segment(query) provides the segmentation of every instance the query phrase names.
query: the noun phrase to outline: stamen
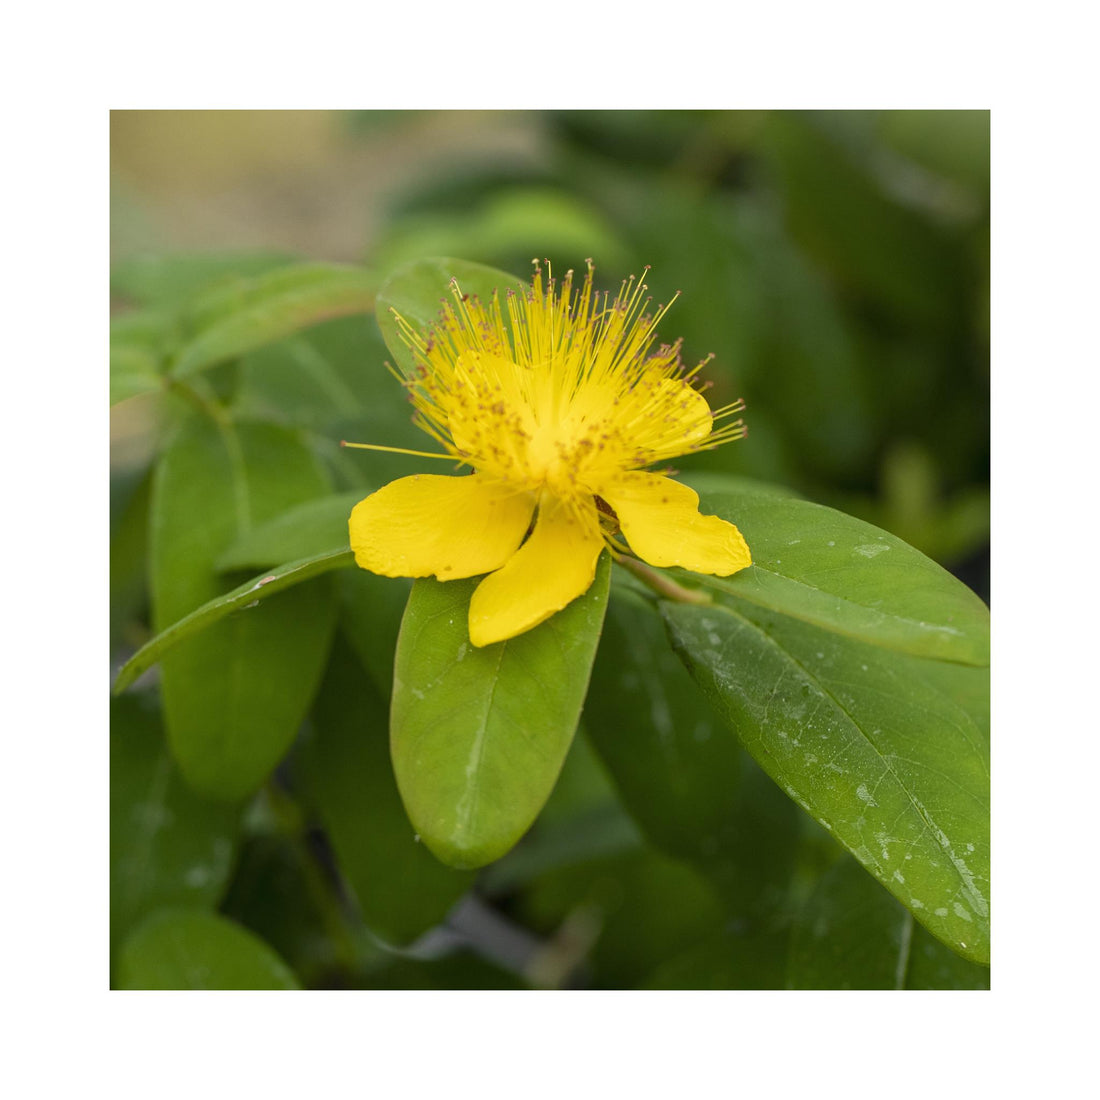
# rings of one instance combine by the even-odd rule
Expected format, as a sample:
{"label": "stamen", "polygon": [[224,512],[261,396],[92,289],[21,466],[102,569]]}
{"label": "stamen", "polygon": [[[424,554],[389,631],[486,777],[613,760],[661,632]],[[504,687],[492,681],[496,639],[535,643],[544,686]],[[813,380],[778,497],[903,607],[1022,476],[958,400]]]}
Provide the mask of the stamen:
{"label": "stamen", "polygon": [[454,454],[439,454],[388,446],[357,443],[340,440],[340,446],[345,447],[392,453],[403,454],[417,457],[434,458],[441,459],[462,464],[466,461],[461,456]]}

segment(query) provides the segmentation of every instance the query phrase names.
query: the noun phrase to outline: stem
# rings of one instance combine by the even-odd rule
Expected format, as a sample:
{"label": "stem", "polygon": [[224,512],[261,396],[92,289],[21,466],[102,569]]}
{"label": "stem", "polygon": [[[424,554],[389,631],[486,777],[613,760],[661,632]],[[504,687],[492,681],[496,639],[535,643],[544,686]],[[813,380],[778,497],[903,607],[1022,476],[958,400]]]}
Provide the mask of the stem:
{"label": "stem", "polygon": [[677,583],[667,576],[635,558],[625,555],[615,555],[616,562],[633,574],[662,597],[682,603],[709,605],[713,602],[711,595],[705,591],[687,588]]}

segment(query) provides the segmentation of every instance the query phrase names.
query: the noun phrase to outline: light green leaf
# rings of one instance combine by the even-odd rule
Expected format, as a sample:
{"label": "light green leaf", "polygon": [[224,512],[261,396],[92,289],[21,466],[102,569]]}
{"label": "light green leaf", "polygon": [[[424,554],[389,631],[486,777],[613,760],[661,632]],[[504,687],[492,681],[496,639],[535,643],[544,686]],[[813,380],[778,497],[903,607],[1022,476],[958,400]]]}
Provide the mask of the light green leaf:
{"label": "light green leaf", "polygon": [[159,360],[149,349],[131,344],[120,344],[111,346],[110,357],[110,402],[112,406],[131,397],[158,390],[162,384],[162,378],[159,372]]}
{"label": "light green leaf", "polygon": [[453,258],[434,258],[417,261],[400,268],[387,278],[378,291],[376,313],[378,324],[389,350],[402,370],[410,373],[415,363],[401,336],[391,311],[395,310],[418,332],[425,333],[437,323],[444,302],[453,303],[452,280],[456,280],[463,294],[480,297],[486,303],[497,290],[503,298],[507,290],[522,291],[528,284],[508,273],[487,266]]}
{"label": "light green leaf", "polygon": [[884,890],[850,857],[844,857],[823,875],[813,895],[795,919],[787,975],[788,988],[800,989],[989,989],[989,970],[959,957],[930,936],[913,919],[912,915]]}
{"label": "light green leaf", "polygon": [[406,946],[441,921],[472,884],[473,875],[448,868],[435,859],[417,840],[401,802],[390,763],[387,704],[351,650],[338,639],[313,711],[314,737],[305,745],[301,758],[308,791],[336,852],[338,866],[356,898],[364,923],[381,939],[395,946]]}
{"label": "light green leaf", "polygon": [[[243,614],[229,616],[176,645],[162,657],[161,681],[170,746],[189,784],[214,798],[236,799],[255,791],[289,747],[320,678],[336,617],[332,587],[322,578],[280,593]],[[155,471],[151,511],[151,570],[154,628],[161,631],[225,594],[226,582],[214,565],[226,549],[252,527],[329,490],[315,460],[293,432],[268,424],[217,425],[193,420],[165,450]],[[298,568],[314,572],[342,561],[338,559],[288,567],[281,580],[287,585],[299,579]],[[247,594],[233,593],[233,607]]]}
{"label": "light green leaf", "polygon": [[163,311],[149,309],[124,313],[112,318],[110,325],[110,402],[112,406],[128,398],[160,389],[164,383],[163,373],[166,354],[172,339],[172,324],[170,316]]}
{"label": "light green leaf", "polygon": [[483,648],[472,647],[468,634],[468,606],[478,579],[449,581],[418,580],[413,588],[398,640],[391,719],[391,748],[398,785],[409,817],[426,846],[443,861],[455,867],[479,867],[500,857],[520,839],[547,800],[574,736],[606,608],[610,569],[607,554],[603,554],[591,589],[544,623],[518,637]]}
{"label": "light green leaf", "polygon": [[158,711],[152,700],[136,695],[112,701],[110,712],[110,875],[112,943],[130,931],[142,917],[163,906],[211,908],[219,901],[228,878],[238,832],[238,810],[201,799],[186,788],[170,759]]}
{"label": "light green leaf", "polygon": [[182,378],[243,354],[325,320],[349,314],[371,312],[378,280],[365,269],[344,265],[318,263],[298,264],[239,281],[205,295],[195,306],[189,320],[192,335],[178,351],[171,369],[172,376]]}
{"label": "light green leaf", "polygon": [[745,918],[775,910],[785,895],[799,833],[798,810],[746,753],[731,730],[702,694],[671,649],[661,617],[649,603],[614,586],[585,709],[585,728],[620,792],[623,802],[651,842],[670,856],[689,861],[710,878],[731,911]]}
{"label": "light green leaf", "polygon": [[973,592],[931,560],[885,531],[829,508],[798,499],[783,498],[732,480],[727,488],[714,476],[698,480],[702,512],[715,514],[736,524],[746,538],[755,564],[728,578],[682,575],[722,599],[728,594],[843,635],[902,652],[972,665],[989,664],[989,610]]}
{"label": "light green leaf", "polygon": [[304,502],[247,531],[218,558],[217,567],[220,571],[266,568],[299,559],[322,558],[349,551],[348,520],[352,509],[367,493],[358,490],[348,493],[328,495]]}
{"label": "light green leaf", "polygon": [[129,257],[112,265],[110,280],[112,295],[120,296],[142,305],[176,305],[217,284],[257,275],[294,262],[294,257],[286,253],[264,252],[239,252],[235,253],[147,254]]}
{"label": "light green leaf", "polygon": [[695,678],[763,769],[861,861],[932,933],[967,958],[986,964],[989,950],[989,787],[988,670],[906,657],[853,641],[727,596],[720,605],[661,604],[673,644]]}
{"label": "light green leaf", "polygon": [[263,990],[300,988],[297,978],[281,959],[259,938],[235,923],[212,913],[181,910],[161,910],[132,934],[121,949],[118,967],[117,988],[134,990]]}

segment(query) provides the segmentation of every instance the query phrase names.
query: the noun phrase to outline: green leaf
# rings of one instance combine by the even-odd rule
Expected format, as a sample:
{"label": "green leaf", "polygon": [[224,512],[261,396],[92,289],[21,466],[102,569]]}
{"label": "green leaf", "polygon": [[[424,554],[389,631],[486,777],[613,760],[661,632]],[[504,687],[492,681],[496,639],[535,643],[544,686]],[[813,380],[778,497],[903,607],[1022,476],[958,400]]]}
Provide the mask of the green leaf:
{"label": "green leaf", "polygon": [[159,361],[155,354],[146,348],[131,344],[112,344],[110,352],[110,402],[112,406],[131,397],[159,390],[162,384],[162,378],[159,372]]}
{"label": "green leaf", "polygon": [[357,900],[363,921],[379,938],[393,945],[406,946],[438,923],[472,884],[473,875],[443,866],[417,841],[399,796],[389,755],[388,706],[351,650],[338,640],[313,712],[314,736],[303,749],[301,761],[309,792],[336,853],[338,865]]}
{"label": "green leaf", "polygon": [[853,641],[727,596],[721,605],[661,604],[673,644],[697,680],[755,759],[789,795],[820,822],[936,936],[966,957],[985,964],[989,950],[989,793],[988,670],[910,658]]}
{"label": "green leaf", "polygon": [[343,571],[337,578],[340,606],[340,621],[344,632],[363,665],[370,674],[377,689],[387,698],[391,695],[394,677],[394,657],[402,619],[413,583],[410,579],[383,577],[359,568]]}
{"label": "green leaf", "polygon": [[407,373],[413,369],[415,362],[401,336],[391,311],[396,311],[417,331],[425,333],[438,322],[443,303],[452,303],[452,280],[457,281],[462,293],[478,297],[487,302],[496,290],[503,296],[508,289],[522,292],[528,284],[515,276],[491,267],[452,258],[435,258],[417,261],[400,268],[387,278],[378,291],[376,313],[378,324],[389,350],[400,368]]}
{"label": "green leaf", "polygon": [[249,354],[240,361],[241,382],[234,401],[237,415],[284,422],[317,432],[315,443],[327,447],[348,488],[375,487],[415,471],[415,459],[399,454],[336,448],[341,440],[423,450],[428,440],[412,423],[412,409],[405,389],[386,368],[387,350],[373,318],[361,315],[331,320]]}
{"label": "green leaf", "polygon": [[606,607],[610,568],[607,554],[603,554],[591,589],[543,624],[513,639],[477,649],[468,642],[468,606],[479,579],[448,581],[418,580],[413,588],[398,640],[391,719],[391,748],[398,785],[409,817],[426,846],[444,862],[456,867],[479,867],[500,857],[516,843],[533,822],[553,788],[577,726]]}
{"label": "green leaf", "polygon": [[318,846],[316,836],[302,818],[297,805],[288,800],[286,805],[274,808],[275,821],[250,821],[256,831],[244,840],[235,864],[231,882],[218,911],[259,937],[285,961],[308,988],[343,988],[349,974],[354,973],[367,956],[383,954],[382,948],[366,943],[366,934],[351,913],[329,863],[327,850]]}
{"label": "green leaf", "polygon": [[844,857],[823,875],[815,891],[794,922],[787,976],[789,989],[989,989],[989,969],[964,960],[928,935],[913,919],[912,915],[884,890],[850,857]]}
{"label": "green leaf", "polygon": [[219,557],[217,567],[221,572],[248,569],[261,569],[300,559],[322,558],[349,551],[348,520],[352,509],[366,494],[360,491],[321,497],[299,504],[248,530]]}
{"label": "green leaf", "polygon": [[664,624],[652,606],[615,585],[585,707],[585,728],[622,795],[623,802],[653,844],[672,857],[687,860],[709,877],[732,912],[741,917],[758,916],[775,909],[785,895],[799,833],[799,811],[758,767],[692,680],[669,646]]}
{"label": "green leaf", "polygon": [[180,379],[275,341],[321,321],[349,314],[370,312],[373,307],[377,279],[365,269],[345,265],[310,263],[290,266],[237,282],[208,294],[195,305],[189,324],[193,333],[178,352],[170,373]]}
{"label": "green leaf", "polygon": [[729,578],[683,575],[724,600],[727,594],[849,637],[910,654],[974,665],[989,665],[989,609],[973,592],[934,562],[887,532],[830,508],[797,499],[784,498],[732,480],[727,488],[714,476],[698,481],[702,512],[715,514],[737,525],[749,545],[754,564]]}
{"label": "green leaf", "polygon": [[544,873],[514,901],[524,924],[550,939],[550,944],[527,968],[528,976],[543,987],[561,987],[583,962],[590,971],[592,987],[615,989],[636,988],[663,962],[721,930],[729,919],[711,883],[691,867],[643,848],[606,858],[591,859]]}
{"label": "green leaf", "polygon": [[[335,602],[331,587],[322,578],[264,600],[246,613],[229,616],[174,646],[162,659],[162,687],[170,745],[184,775],[195,789],[214,797],[236,799],[255,791],[289,747],[320,679],[335,620]],[[155,629],[162,631],[205,604],[219,600],[232,585],[218,574],[214,564],[226,549],[252,527],[329,489],[314,459],[294,433],[272,425],[250,424],[232,425],[193,420],[165,450],[155,471],[151,515],[151,574]],[[296,567],[315,570],[335,563],[329,561],[288,568],[282,580],[292,584]],[[246,595],[238,589],[233,595],[232,607]]]}
{"label": "green leaf", "polygon": [[229,874],[239,826],[237,809],[200,799],[183,784],[168,753],[158,710],[151,700],[135,695],[110,702],[110,874],[112,943],[130,931],[139,920],[161,906],[214,907],[221,896]]}
{"label": "green leaf", "polygon": [[172,322],[169,315],[159,310],[149,309],[124,313],[112,318],[110,325],[110,402],[112,406],[130,397],[159,390],[164,383],[163,374],[165,358],[172,339]]}
{"label": "green leaf", "polygon": [[129,937],[120,952],[117,986],[122,989],[161,990],[203,989],[208,990],[260,990],[301,988],[296,977],[279,957],[260,939],[233,922],[215,914],[196,911],[163,910],[152,917]]}
{"label": "green leaf", "polygon": [[124,691],[177,644],[217,623],[231,613],[252,609],[271,596],[333,570],[354,566],[354,555],[347,548],[283,564],[260,576],[252,578],[223,596],[211,600],[151,639],[122,666],[111,691],[117,695]]}
{"label": "green leaf", "polygon": [[707,936],[684,951],[666,960],[643,982],[641,988],[667,990],[766,990],[783,988],[789,947],[788,929],[757,928],[750,931],[727,927],[718,933]]}
{"label": "green leaf", "polygon": [[111,293],[128,299],[141,305],[174,306],[217,284],[257,275],[293,262],[294,257],[286,253],[264,252],[240,252],[236,253],[148,254],[130,257],[112,265],[110,280]]}

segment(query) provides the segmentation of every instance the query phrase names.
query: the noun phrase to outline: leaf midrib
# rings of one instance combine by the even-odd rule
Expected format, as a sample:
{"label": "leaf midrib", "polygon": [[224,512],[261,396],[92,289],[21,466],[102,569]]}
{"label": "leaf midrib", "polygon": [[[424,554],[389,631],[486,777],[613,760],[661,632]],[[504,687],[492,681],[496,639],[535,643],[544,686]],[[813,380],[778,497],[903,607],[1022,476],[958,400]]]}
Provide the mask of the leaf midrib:
{"label": "leaf midrib", "polygon": [[[769,569],[754,562],[753,568],[786,584],[800,587],[877,617],[881,620],[897,622],[927,635],[965,640],[969,637],[966,631],[943,624],[930,623],[876,608],[811,584],[806,581]],[[721,578],[705,576],[700,578],[704,587],[745,600],[757,606],[779,611],[804,621],[822,625],[820,619],[806,619],[763,600],[750,590],[733,589],[721,583]],[[831,628],[835,632],[860,639],[864,637],[848,631]],[[968,660],[954,663],[972,664]]]}

